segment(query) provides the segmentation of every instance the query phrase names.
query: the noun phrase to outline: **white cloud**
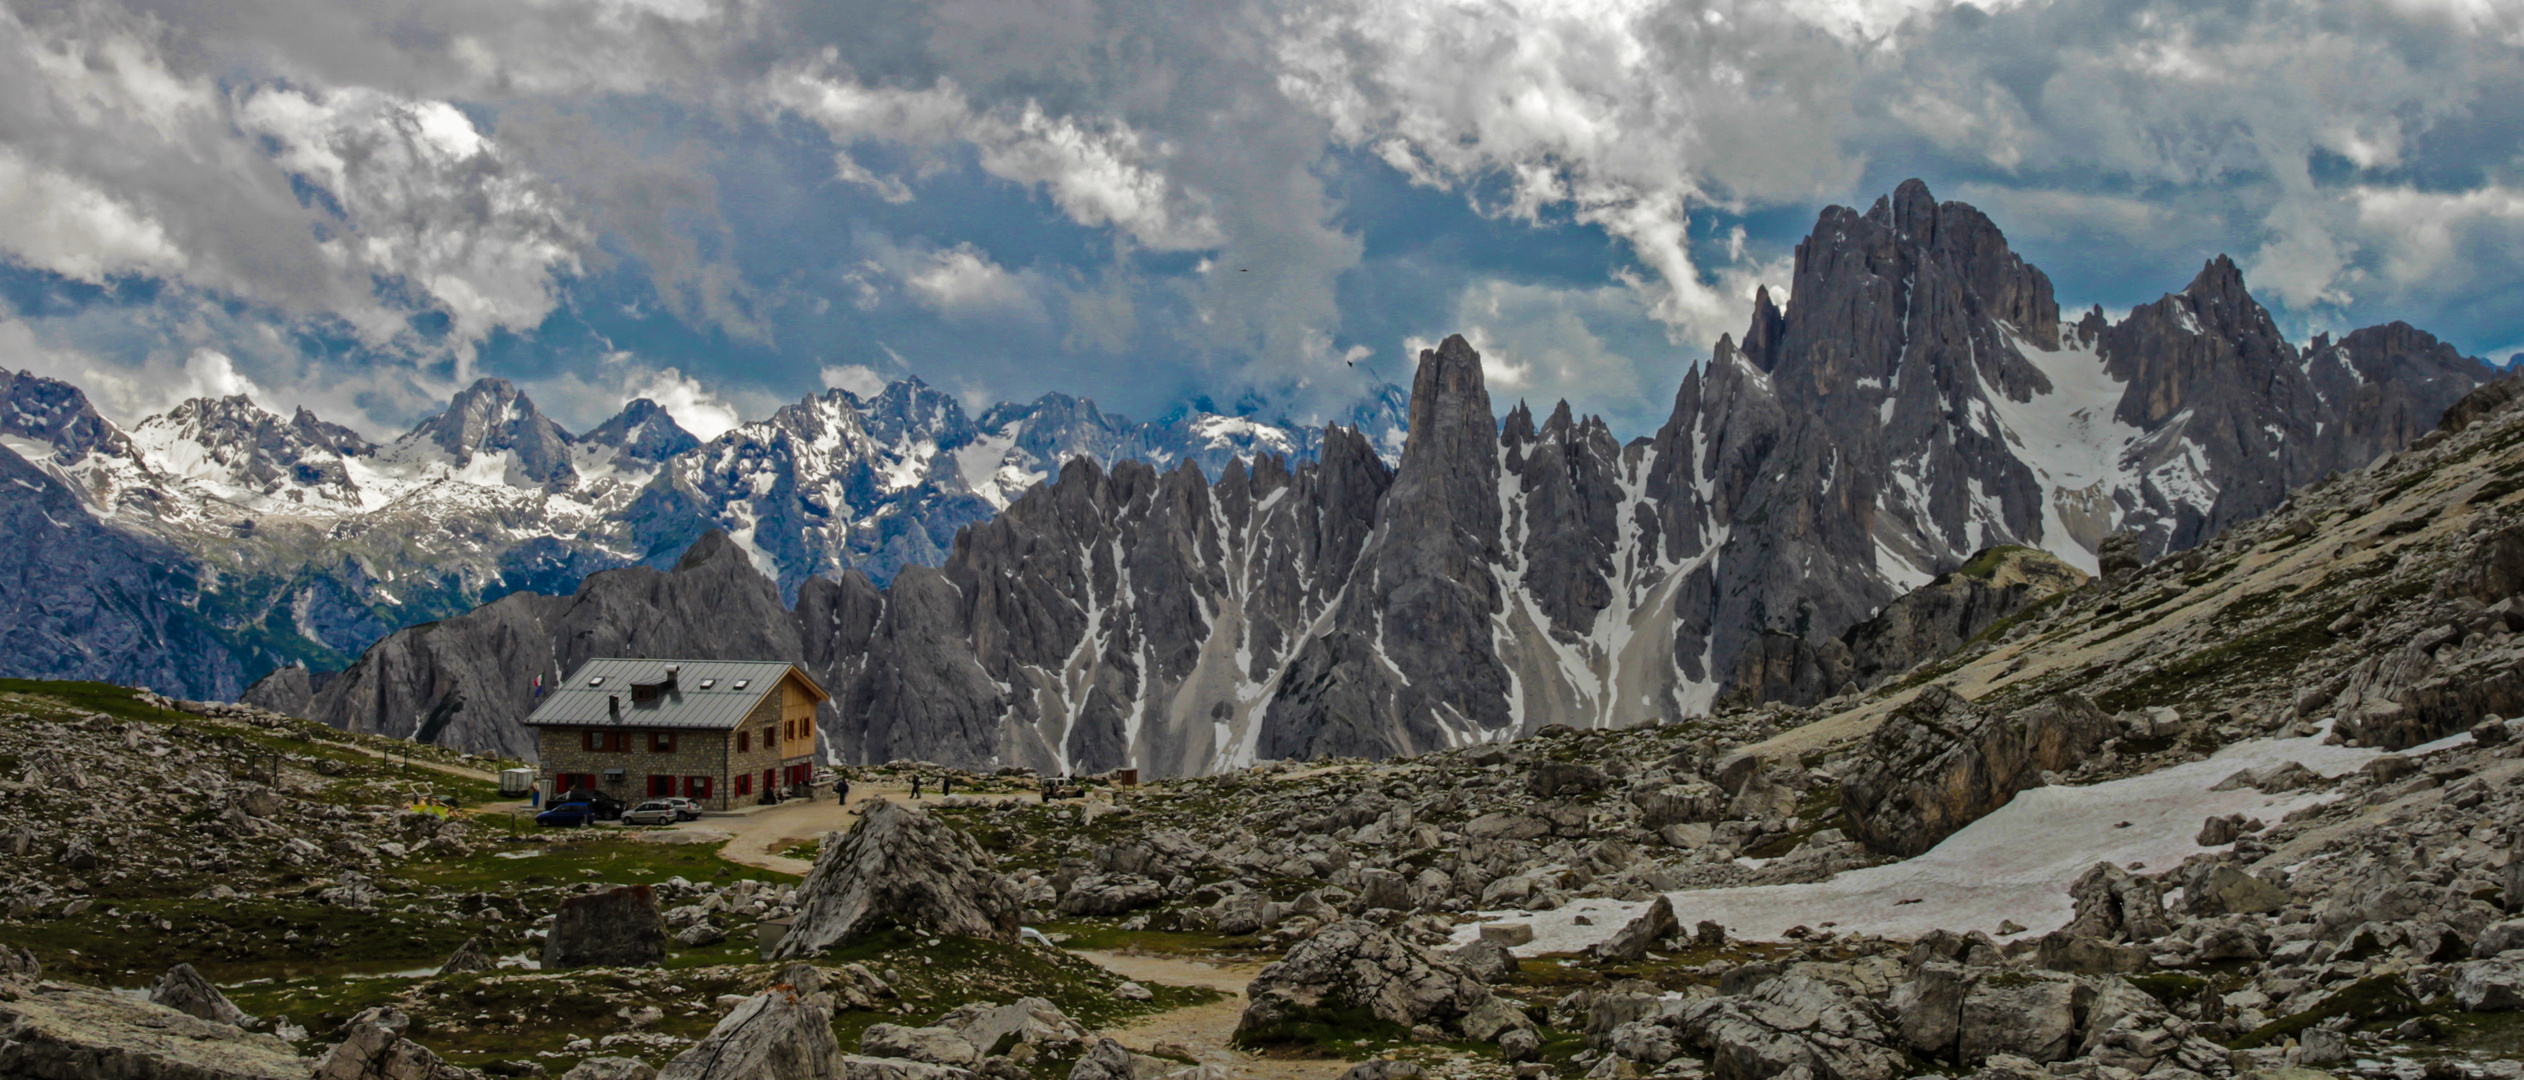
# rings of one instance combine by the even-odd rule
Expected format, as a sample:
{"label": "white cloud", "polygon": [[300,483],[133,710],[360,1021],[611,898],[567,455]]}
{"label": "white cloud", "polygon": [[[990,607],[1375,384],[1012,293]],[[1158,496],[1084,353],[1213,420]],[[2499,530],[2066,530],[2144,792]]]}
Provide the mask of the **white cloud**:
{"label": "white cloud", "polygon": [[842,180],[871,187],[890,201],[905,201],[911,190],[898,179],[876,176],[851,156],[851,146],[868,141],[892,142],[926,150],[961,142],[974,147],[981,167],[994,176],[1046,191],[1069,219],[1084,225],[1114,228],[1155,250],[1187,250],[1219,246],[1224,238],[1202,195],[1170,183],[1161,167],[1173,148],[1150,139],[1118,119],[1054,116],[1033,99],[977,110],[951,79],[924,90],[861,85],[845,76],[822,76],[800,69],[773,78],[766,91],[769,105],[818,122],[839,147],[835,171]]}
{"label": "white cloud", "polygon": [[[1841,190],[1855,175],[1858,159],[1838,148],[1848,56],[1839,41],[1767,7],[1696,9],[1648,0],[1583,5],[1553,0],[1509,0],[1503,4],[1365,5],[1331,2],[1298,5],[1279,48],[1283,91],[1328,120],[1336,139],[1369,149],[1420,184],[1454,188],[1503,179],[1508,195],[1490,211],[1530,219],[1559,208],[1626,241],[1656,277],[1636,282],[1675,341],[1706,341],[1744,316],[1724,267],[1699,266],[1688,239],[1694,212],[1735,205],[1740,191],[1783,202]],[[1835,17],[1867,14],[1833,7]]]}
{"label": "white cloud", "polygon": [[100,282],[108,275],[134,272],[155,274],[181,272],[186,262],[158,222],[135,208],[76,179],[31,163],[10,147],[0,146],[0,249],[32,266],[86,282]]}
{"label": "white cloud", "polygon": [[828,389],[840,389],[862,398],[869,398],[881,393],[887,384],[887,380],[866,364],[827,365],[820,370],[821,383]]}
{"label": "white cloud", "polygon": [[[277,165],[327,193],[343,212],[339,230],[318,245],[325,258],[343,272],[403,279],[423,290],[452,317],[458,342],[476,342],[493,330],[531,328],[555,307],[555,275],[578,270],[577,250],[591,238],[534,177],[510,166],[465,114],[443,101],[411,100],[360,87],[316,94],[275,86],[242,96],[235,119],[246,133],[271,140]],[[396,334],[398,320],[391,311],[378,311],[363,326],[379,340]]]}
{"label": "white cloud", "polygon": [[635,398],[647,398],[660,406],[682,427],[698,438],[706,441],[740,425],[746,419],[737,407],[721,399],[697,380],[669,365],[647,373],[645,377],[631,380],[616,406],[625,405]]}

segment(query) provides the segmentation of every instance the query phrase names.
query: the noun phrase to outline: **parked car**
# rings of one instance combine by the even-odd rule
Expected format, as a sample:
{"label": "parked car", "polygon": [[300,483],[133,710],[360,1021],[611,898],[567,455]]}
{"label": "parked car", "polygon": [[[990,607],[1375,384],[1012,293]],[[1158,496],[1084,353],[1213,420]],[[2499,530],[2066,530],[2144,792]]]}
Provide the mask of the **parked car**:
{"label": "parked car", "polygon": [[586,803],[597,820],[618,820],[627,808],[627,804],[617,798],[579,786],[557,798],[555,805],[565,805],[571,803]]}
{"label": "parked car", "polygon": [[586,802],[572,802],[556,805],[537,814],[534,820],[537,826],[587,826],[596,819],[594,808]]}
{"label": "parked car", "polygon": [[683,797],[671,797],[661,800],[675,806],[681,820],[687,821],[698,820],[702,813],[702,806],[695,800]]}
{"label": "parked car", "polygon": [[624,813],[620,819],[627,825],[670,825],[681,819],[680,811],[672,802],[664,800],[654,800],[640,803],[634,808]]}

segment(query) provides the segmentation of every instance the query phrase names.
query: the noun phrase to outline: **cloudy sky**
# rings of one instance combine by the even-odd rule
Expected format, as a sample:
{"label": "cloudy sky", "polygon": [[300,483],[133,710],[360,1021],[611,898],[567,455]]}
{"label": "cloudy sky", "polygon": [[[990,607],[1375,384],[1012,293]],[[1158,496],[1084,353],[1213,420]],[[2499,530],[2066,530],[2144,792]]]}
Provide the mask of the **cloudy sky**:
{"label": "cloudy sky", "polygon": [[1911,175],[1989,212],[2071,305],[2120,309],[2181,287],[2207,256],[2229,251],[2294,335],[2403,318],[2495,359],[2524,347],[2524,6],[2506,0],[1913,2],[1909,0],[1204,0],[380,0],[152,0],[0,3],[0,365],[73,379],[125,423],[193,394],[243,392],[379,433],[399,430],[479,375],[509,377],[576,430],[648,395],[705,435],[829,385],[864,389],[912,373],[977,405],[1064,389],[1140,417],[1200,403],[1302,418],[1336,414],[1374,377],[1407,382],[1410,349],[1456,331],[1485,346],[1496,396],[1570,400],[1631,436],[1654,426],[1685,369],[1743,321],[1754,285],[1784,286],[1791,249],[1824,204],[1867,203]]}

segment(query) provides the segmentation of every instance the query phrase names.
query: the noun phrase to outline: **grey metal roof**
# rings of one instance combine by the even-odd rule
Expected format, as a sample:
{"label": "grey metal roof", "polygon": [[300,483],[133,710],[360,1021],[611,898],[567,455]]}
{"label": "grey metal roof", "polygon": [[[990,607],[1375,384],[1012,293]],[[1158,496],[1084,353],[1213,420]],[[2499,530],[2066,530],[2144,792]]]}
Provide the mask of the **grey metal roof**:
{"label": "grey metal roof", "polygon": [[[598,658],[587,662],[558,686],[549,689],[525,725],[614,726],[607,698],[620,697],[620,727],[734,729],[793,668],[790,663],[661,659]],[[634,704],[630,684],[663,681],[669,666],[678,667],[677,689],[656,701]],[[810,686],[816,685],[800,671],[799,677]]]}

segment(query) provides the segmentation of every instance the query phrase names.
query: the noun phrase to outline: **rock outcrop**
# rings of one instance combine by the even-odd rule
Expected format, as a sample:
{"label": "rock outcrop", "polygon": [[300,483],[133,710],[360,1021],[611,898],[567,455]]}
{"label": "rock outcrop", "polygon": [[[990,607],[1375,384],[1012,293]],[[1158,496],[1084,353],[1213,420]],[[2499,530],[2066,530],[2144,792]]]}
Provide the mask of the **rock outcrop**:
{"label": "rock outcrop", "polygon": [[1873,616],[1818,644],[1793,633],[1768,632],[1744,653],[1725,701],[1750,705],[1773,701],[1808,706],[1840,693],[1871,688],[1922,663],[1953,653],[1991,626],[2033,604],[2084,583],[2089,576],[2046,551],[2013,545],[1978,551],[1960,567],[1898,597]]}
{"label": "rock outcrop", "polygon": [[1847,833],[1876,851],[1906,857],[1920,853],[2012,799],[2017,792],[2042,784],[2042,772],[2070,769],[2119,732],[2118,724],[2091,703],[2073,695],[2059,695],[2006,714],[1991,714],[1939,685],[1931,685],[1893,713],[1877,728],[1859,765],[1841,784]]}
{"label": "rock outcrop", "polygon": [[970,837],[928,815],[883,799],[866,803],[850,832],[829,834],[800,891],[800,909],[793,925],[766,958],[805,958],[889,927],[1016,942],[1020,901],[1014,888],[991,865],[991,860]]}

